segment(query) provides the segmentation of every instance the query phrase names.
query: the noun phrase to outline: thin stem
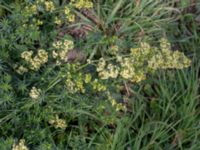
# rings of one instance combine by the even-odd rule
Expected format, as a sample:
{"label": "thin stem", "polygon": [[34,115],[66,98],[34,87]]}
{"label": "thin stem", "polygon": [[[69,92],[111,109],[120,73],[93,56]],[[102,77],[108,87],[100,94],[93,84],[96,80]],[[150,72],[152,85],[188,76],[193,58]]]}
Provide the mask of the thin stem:
{"label": "thin stem", "polygon": [[0,7],[7,10],[8,11],[12,13],[12,10],[9,8],[5,6],[0,4]]}

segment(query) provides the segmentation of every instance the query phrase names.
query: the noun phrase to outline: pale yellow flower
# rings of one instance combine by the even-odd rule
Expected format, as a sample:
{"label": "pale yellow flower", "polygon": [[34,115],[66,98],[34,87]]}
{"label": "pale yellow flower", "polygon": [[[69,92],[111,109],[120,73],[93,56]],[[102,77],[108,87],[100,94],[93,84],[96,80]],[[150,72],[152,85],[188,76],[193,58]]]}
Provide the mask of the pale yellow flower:
{"label": "pale yellow flower", "polygon": [[38,25],[43,25],[43,21],[39,20],[37,20],[36,23]]}
{"label": "pale yellow flower", "polygon": [[21,58],[25,59],[26,61],[30,61],[32,59],[33,51],[25,51],[21,54]]}
{"label": "pale yellow flower", "polygon": [[32,88],[29,94],[30,97],[35,100],[36,99],[38,99],[41,93],[41,89],[37,89],[36,87],[32,87]]}
{"label": "pale yellow flower", "polygon": [[23,73],[28,72],[28,69],[27,68],[23,66],[19,66],[19,68],[15,71],[20,74],[25,74]]}
{"label": "pale yellow flower", "polygon": [[58,57],[58,53],[56,51],[52,51],[52,55],[54,59]]}
{"label": "pale yellow flower", "polygon": [[90,83],[92,78],[91,74],[86,74],[85,77],[85,83]]}
{"label": "pale yellow flower", "polygon": [[75,15],[73,14],[71,14],[67,16],[67,20],[71,23],[75,21]]}
{"label": "pale yellow flower", "polygon": [[69,15],[71,11],[70,11],[69,7],[65,6],[64,11],[65,14],[68,15]]}
{"label": "pale yellow flower", "polygon": [[119,67],[116,66],[111,64],[108,64],[107,69],[108,73],[110,78],[117,78],[119,74]]}
{"label": "pale yellow flower", "polygon": [[41,66],[42,63],[39,57],[37,56],[36,56],[30,61],[31,65],[30,69],[34,70],[38,70]]}
{"label": "pale yellow flower", "polygon": [[47,62],[48,60],[48,54],[45,50],[41,49],[39,49],[38,52],[38,56],[40,60],[41,64],[43,64]]}
{"label": "pale yellow flower", "polygon": [[66,129],[67,125],[65,121],[65,120],[59,118],[57,114],[55,118],[56,119],[49,120],[49,123],[55,127],[56,128]]}
{"label": "pale yellow flower", "polygon": [[67,55],[68,52],[64,50],[59,52],[60,59],[64,61],[66,59]]}
{"label": "pale yellow flower", "polygon": [[54,23],[55,21],[55,24],[60,25],[62,24],[61,18],[60,20],[56,15],[55,19]]}
{"label": "pale yellow flower", "polygon": [[98,65],[97,66],[97,71],[99,72],[104,70],[106,65],[106,62],[104,58],[100,58],[99,61]]}
{"label": "pale yellow flower", "polygon": [[44,2],[46,10],[46,11],[53,12],[55,9],[54,3],[51,1],[46,1]]}
{"label": "pale yellow flower", "polygon": [[64,46],[65,51],[66,50],[70,50],[74,48],[74,42],[70,40],[66,40],[68,39],[64,40],[64,44],[63,42]]}
{"label": "pale yellow flower", "polygon": [[78,0],[74,3],[72,4],[78,9],[83,9],[81,8],[88,9],[93,8],[93,3],[89,0]]}
{"label": "pale yellow flower", "polygon": [[25,140],[23,139],[21,139],[18,144],[13,144],[12,150],[28,150],[28,148],[25,144]]}
{"label": "pale yellow flower", "polygon": [[45,50],[41,49],[39,49],[37,55],[33,58],[32,59],[33,51],[24,51],[21,55],[22,58],[30,64],[30,69],[34,70],[38,70],[41,66],[42,65],[48,61],[48,54]]}
{"label": "pale yellow flower", "polygon": [[119,47],[116,45],[112,45],[109,50],[111,51],[109,52],[113,55],[116,55],[119,51]]}
{"label": "pale yellow flower", "polygon": [[99,91],[97,92],[105,91],[107,89],[105,85],[101,84],[98,79],[96,79],[93,81],[92,82],[93,89]]}

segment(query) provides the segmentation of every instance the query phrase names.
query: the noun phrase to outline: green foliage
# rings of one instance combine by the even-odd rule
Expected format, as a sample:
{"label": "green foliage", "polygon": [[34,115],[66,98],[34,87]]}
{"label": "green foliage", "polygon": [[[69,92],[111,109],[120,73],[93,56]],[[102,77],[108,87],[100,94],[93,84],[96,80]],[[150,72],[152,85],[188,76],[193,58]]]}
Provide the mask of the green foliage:
{"label": "green foliage", "polygon": [[[200,38],[199,27],[195,19],[196,15],[191,13],[181,14],[182,9],[189,6],[185,1],[175,5],[174,1],[136,0],[96,0],[92,1],[88,0],[67,1],[61,0],[23,0],[7,1],[3,0],[0,4],[0,108],[0,149],[5,150],[33,149],[50,150],[57,149],[94,150],[118,150],[131,149],[135,150],[180,149],[190,149],[198,150],[200,146],[199,111],[199,70],[200,66],[198,58]],[[181,52],[176,49],[186,51],[187,57]]]}

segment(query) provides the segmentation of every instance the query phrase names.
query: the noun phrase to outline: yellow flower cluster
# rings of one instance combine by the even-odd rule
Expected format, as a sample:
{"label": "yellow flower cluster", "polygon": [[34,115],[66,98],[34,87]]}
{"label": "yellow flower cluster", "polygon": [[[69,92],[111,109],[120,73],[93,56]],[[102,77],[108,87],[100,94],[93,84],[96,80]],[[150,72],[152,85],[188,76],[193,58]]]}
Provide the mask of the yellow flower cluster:
{"label": "yellow flower cluster", "polygon": [[30,5],[32,6],[26,6],[23,11],[25,16],[28,17],[30,17],[34,15],[35,14],[37,14],[37,10],[38,6],[34,4]]}
{"label": "yellow flower cluster", "polygon": [[21,56],[24,60],[28,62],[28,61],[32,60],[33,51],[24,51],[21,55]]}
{"label": "yellow flower cluster", "polygon": [[44,3],[46,11],[53,12],[55,9],[54,3],[52,1],[48,0],[46,0]]}
{"label": "yellow flower cluster", "polygon": [[106,90],[106,86],[102,84],[97,80],[99,79],[92,80],[92,78],[91,74],[88,74],[90,73],[84,75],[81,73],[80,73],[74,77],[72,74],[73,73],[68,72],[67,77],[66,83],[66,87],[68,91],[68,92],[73,94],[78,92],[83,93],[85,93],[86,89],[84,88],[87,86],[91,86],[93,89],[94,90],[99,92],[104,91]]}
{"label": "yellow flower cluster", "polygon": [[32,89],[30,91],[29,96],[33,99],[35,100],[38,99],[41,93],[41,89],[37,89],[36,87],[32,87]]}
{"label": "yellow flower cluster", "polygon": [[90,75],[89,73],[85,75],[85,77],[84,82],[87,84],[91,82],[92,78],[91,73]]}
{"label": "yellow flower cluster", "polygon": [[117,54],[119,51],[119,47],[116,45],[112,45],[109,49],[110,54],[114,55],[118,55]]}
{"label": "yellow flower cluster", "polygon": [[97,70],[99,73],[100,78],[102,79],[117,78],[119,74],[119,67],[110,63],[111,64],[106,65],[106,62],[104,58],[100,58],[100,60],[98,64]]}
{"label": "yellow flower cluster", "polygon": [[88,9],[93,8],[93,3],[89,0],[71,0],[71,3],[75,8],[80,9]]}
{"label": "yellow flower cluster", "polygon": [[100,92],[102,91],[106,91],[107,87],[101,83],[100,83],[98,79],[95,79],[95,80],[91,82],[91,83],[93,90]]}
{"label": "yellow flower cluster", "polygon": [[117,62],[121,64],[117,65],[114,65],[110,63],[107,66],[105,59],[103,58],[101,58],[97,66],[97,71],[99,75],[100,78],[104,80],[107,79],[112,78],[116,78],[120,75],[122,78],[130,80],[133,82],[140,82],[140,81],[145,79],[145,75],[139,70],[136,70],[133,65],[134,63],[133,59],[128,57],[123,58],[119,58],[118,56]]}
{"label": "yellow flower cluster", "polygon": [[[67,79],[66,82],[66,87],[68,91],[66,91],[70,93],[73,94],[79,91],[79,90],[76,86],[76,85],[71,79]],[[80,89],[81,91],[85,91],[86,90]]]}
{"label": "yellow flower cluster", "polygon": [[55,117],[55,119],[49,120],[49,123],[55,127],[56,128],[66,129],[67,125],[65,121],[65,120],[59,118],[57,114]]}
{"label": "yellow flower cluster", "polygon": [[52,53],[53,58],[56,59],[58,58],[62,61],[67,61],[67,53],[74,48],[74,44],[73,41],[65,39],[64,41],[57,41],[53,43],[53,46],[56,50],[55,49]]}
{"label": "yellow flower cluster", "polygon": [[25,51],[21,54],[21,58],[23,58],[26,62],[30,64],[30,69],[33,70],[37,71],[40,67],[48,61],[48,54],[45,50],[41,49],[39,49],[37,54],[36,56],[32,58],[33,52],[34,51]]}
{"label": "yellow flower cluster", "polygon": [[187,58],[184,54],[178,51],[170,51],[170,47],[171,47],[170,43],[165,39],[161,39],[161,45],[160,43],[161,51],[154,55],[148,62],[148,67],[154,70],[159,69],[174,69],[172,68],[182,69],[190,66],[191,64],[191,60]]}
{"label": "yellow flower cluster", "polygon": [[19,66],[16,70],[17,73],[22,75],[23,74],[26,72],[28,72],[28,69],[25,67],[21,65],[22,66]]}
{"label": "yellow flower cluster", "polygon": [[144,61],[147,60],[148,60],[148,59],[151,55],[152,53],[153,55],[153,51],[157,50],[157,48],[155,48],[152,50],[151,46],[147,43],[143,42],[141,44],[140,42],[140,47],[136,48],[131,48],[130,50],[130,54],[132,58],[137,64],[138,65],[143,65]]}
{"label": "yellow flower cluster", "polygon": [[71,73],[69,72],[68,71],[66,83],[66,87],[68,91],[68,92],[73,94],[78,92],[85,93],[84,82],[83,76],[80,72],[77,77],[77,78],[74,79]]}
{"label": "yellow flower cluster", "polygon": [[28,150],[28,148],[25,144],[25,140],[23,139],[21,139],[18,144],[13,144],[12,150]]}
{"label": "yellow flower cluster", "polygon": [[128,79],[129,79],[135,75],[135,69],[132,64],[134,63],[133,59],[129,58],[123,58],[121,61],[121,66],[122,68],[120,74],[123,78]]}
{"label": "yellow flower cluster", "polygon": [[66,6],[64,9],[64,14],[66,15],[66,19],[71,23],[75,21],[75,15],[71,12],[70,8]]}
{"label": "yellow flower cluster", "polygon": [[112,97],[109,92],[108,94],[108,99],[110,102],[112,106],[113,107],[114,107],[116,111],[126,111],[127,107],[126,109],[126,106],[121,103],[117,103],[117,101],[113,98]]}
{"label": "yellow flower cluster", "polygon": [[39,20],[40,19],[33,18],[33,22],[38,26],[43,25],[43,21]]}
{"label": "yellow flower cluster", "polygon": [[83,73],[80,71],[78,71],[80,66],[80,64],[79,63],[69,64],[68,62],[68,71],[66,77],[66,83],[65,81],[66,89],[67,89],[69,93],[74,94],[79,92],[80,93],[85,93],[86,91],[87,90],[92,89],[97,92],[102,92],[106,90],[107,89],[106,87],[100,80],[96,79],[93,80],[92,77],[93,76],[89,73]]}
{"label": "yellow flower cluster", "polygon": [[59,19],[56,15],[54,23],[58,25],[61,25],[62,23],[61,19]]}
{"label": "yellow flower cluster", "polygon": [[183,53],[176,51],[174,52],[170,50],[171,46],[167,39],[162,38],[160,41],[160,48],[156,47],[151,47],[148,43],[144,43],[144,42],[140,44],[140,47],[136,48],[132,48],[131,47],[129,56],[122,57],[119,53],[118,55],[118,50],[115,50],[116,54],[116,59],[115,64],[117,65],[112,65],[110,62],[106,63],[105,59],[103,58],[100,59],[98,64],[97,65],[97,71],[99,75],[100,78],[103,79],[116,78],[120,76],[125,79],[129,80],[136,83],[146,79],[146,74],[151,71],[153,70],[162,69],[168,69],[172,68],[181,69],[190,66],[191,62]]}
{"label": "yellow flower cluster", "polygon": [[135,68],[133,64],[136,63],[132,58],[123,58],[121,62],[120,61],[121,69],[120,74],[122,78],[127,79],[133,82],[137,82],[136,83],[146,79],[146,77],[144,73],[143,74],[143,69],[142,67],[138,69],[136,67]]}

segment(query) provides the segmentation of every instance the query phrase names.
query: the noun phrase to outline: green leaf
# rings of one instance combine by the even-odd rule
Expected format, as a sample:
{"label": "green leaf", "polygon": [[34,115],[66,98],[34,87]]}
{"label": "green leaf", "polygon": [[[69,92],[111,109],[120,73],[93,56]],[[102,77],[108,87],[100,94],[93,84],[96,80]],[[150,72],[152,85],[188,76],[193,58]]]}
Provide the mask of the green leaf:
{"label": "green leaf", "polygon": [[111,23],[114,19],[115,15],[116,15],[118,10],[119,10],[122,5],[124,1],[125,0],[119,0],[115,7],[108,18],[106,22],[107,24]]}

